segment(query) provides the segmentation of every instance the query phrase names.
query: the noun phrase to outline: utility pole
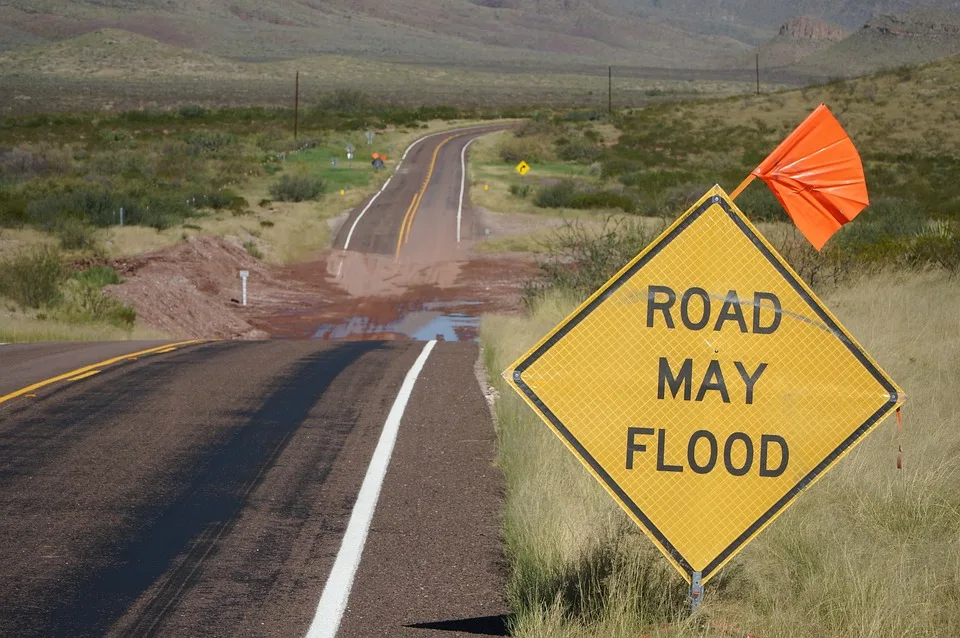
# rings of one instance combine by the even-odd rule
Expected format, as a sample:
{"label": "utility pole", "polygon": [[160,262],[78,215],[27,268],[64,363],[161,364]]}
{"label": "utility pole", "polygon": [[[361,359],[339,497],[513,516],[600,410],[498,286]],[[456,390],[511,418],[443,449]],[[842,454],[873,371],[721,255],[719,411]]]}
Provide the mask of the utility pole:
{"label": "utility pole", "polygon": [[299,100],[299,71],[296,72],[295,89],[295,111],[294,134],[294,139],[296,143],[298,134],[298,122]]}
{"label": "utility pole", "polygon": [[608,112],[611,116],[612,114],[612,66],[608,66]]}
{"label": "utility pole", "polygon": [[757,51],[756,56],[756,89],[757,95],[760,95],[760,85],[759,62],[759,54]]}

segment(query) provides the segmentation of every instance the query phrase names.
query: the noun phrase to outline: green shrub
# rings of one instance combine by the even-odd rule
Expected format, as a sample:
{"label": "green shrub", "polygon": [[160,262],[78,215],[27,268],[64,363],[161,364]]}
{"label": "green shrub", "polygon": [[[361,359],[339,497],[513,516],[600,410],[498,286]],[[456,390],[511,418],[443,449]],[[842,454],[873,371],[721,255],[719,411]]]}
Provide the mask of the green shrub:
{"label": "green shrub", "polygon": [[514,137],[503,139],[500,143],[499,155],[504,162],[514,164],[523,161],[533,164],[541,163],[553,159],[550,141],[545,137]]}
{"label": "green shrub", "polygon": [[637,209],[637,202],[633,197],[612,191],[602,190],[587,190],[572,180],[562,180],[554,184],[543,187],[538,191],[535,203],[538,207],[551,208],[596,209],[619,208],[628,213],[634,213]]}
{"label": "green shrub", "polygon": [[96,246],[96,230],[90,223],[76,218],[67,217],[58,221],[54,233],[59,240],[61,248],[68,250],[93,250]]}
{"label": "green shrub", "polygon": [[244,248],[249,255],[256,259],[262,259],[263,255],[254,241],[251,240],[244,243]]}
{"label": "green shrub", "polygon": [[216,210],[228,209],[233,210],[242,210],[249,207],[249,203],[246,199],[229,189],[218,190],[196,195],[191,198],[191,204],[196,208],[210,208]]}
{"label": "green shrub", "polygon": [[28,222],[27,207],[27,201],[21,196],[0,186],[0,227],[15,228],[21,227]]}
{"label": "green shrub", "polygon": [[130,223],[137,223],[131,220],[137,216],[137,204],[129,198],[122,198],[105,188],[97,186],[86,186],[64,193],[35,199],[27,205],[26,215],[30,224],[49,231],[55,231],[64,218],[72,218],[100,227],[105,227],[118,223],[118,211],[123,207],[125,211],[125,219]]}
{"label": "green shrub", "polygon": [[513,195],[521,199],[525,199],[529,194],[532,187],[528,184],[519,185],[515,184],[511,184],[509,187],[509,192]]}
{"label": "green shrub", "polygon": [[5,261],[0,263],[0,295],[9,298],[24,308],[38,308],[55,305],[61,298],[60,287],[65,278],[65,271],[62,256],[59,250],[50,246],[41,246],[28,251],[23,251]]}
{"label": "green shrub", "polygon": [[119,274],[114,268],[104,265],[98,265],[82,270],[73,272],[70,276],[70,278],[100,289],[107,285],[117,285],[121,283],[121,279]]}
{"label": "green shrub", "polygon": [[613,209],[618,208],[628,213],[634,213],[636,210],[636,201],[630,196],[609,191],[598,191],[594,192],[581,192],[576,194],[571,203],[571,207],[577,209]]}
{"label": "green shrub", "polygon": [[270,186],[269,191],[274,200],[289,202],[297,202],[315,199],[325,191],[326,186],[322,179],[305,176],[293,176],[284,174],[281,179]]}
{"label": "green shrub", "polygon": [[534,201],[535,205],[542,208],[571,208],[574,197],[577,195],[578,189],[576,183],[571,180],[561,180],[554,184],[541,187],[538,191]]}
{"label": "green shrub", "polygon": [[54,309],[54,317],[62,321],[73,323],[105,323],[123,328],[132,328],[136,319],[136,313],[133,308],[124,304],[118,300],[103,293],[102,286],[73,278],[64,285],[65,293],[59,306]]}
{"label": "green shrub", "polygon": [[204,153],[220,151],[232,145],[236,144],[237,140],[234,135],[220,131],[197,130],[186,134],[182,139],[197,153]]}
{"label": "green shrub", "polygon": [[576,138],[569,140],[565,138],[561,138],[555,142],[557,149],[556,153],[558,158],[562,160],[588,164],[593,162],[600,158],[603,149],[595,142],[591,142],[586,139]]}
{"label": "green shrub", "polygon": [[189,104],[179,107],[178,113],[182,119],[195,119],[204,117],[208,112],[201,106],[193,104]]}

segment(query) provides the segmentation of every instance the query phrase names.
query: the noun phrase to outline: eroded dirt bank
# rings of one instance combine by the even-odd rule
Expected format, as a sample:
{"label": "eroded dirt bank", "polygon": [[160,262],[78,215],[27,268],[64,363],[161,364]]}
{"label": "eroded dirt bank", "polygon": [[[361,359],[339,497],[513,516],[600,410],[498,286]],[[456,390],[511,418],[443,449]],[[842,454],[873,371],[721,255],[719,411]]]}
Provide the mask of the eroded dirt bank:
{"label": "eroded dirt bank", "polygon": [[[313,261],[286,267],[269,266],[249,256],[243,248],[221,238],[195,237],[168,249],[113,262],[124,277],[124,283],[109,288],[108,293],[135,307],[139,323],[175,336],[226,339],[298,338],[351,339],[441,338],[447,340],[475,339],[480,314],[491,312],[510,312],[520,309],[519,286],[536,271],[533,259],[526,254],[482,255],[465,248],[455,260],[438,262],[335,250],[326,251]],[[240,270],[248,270],[248,306],[241,306]]]}

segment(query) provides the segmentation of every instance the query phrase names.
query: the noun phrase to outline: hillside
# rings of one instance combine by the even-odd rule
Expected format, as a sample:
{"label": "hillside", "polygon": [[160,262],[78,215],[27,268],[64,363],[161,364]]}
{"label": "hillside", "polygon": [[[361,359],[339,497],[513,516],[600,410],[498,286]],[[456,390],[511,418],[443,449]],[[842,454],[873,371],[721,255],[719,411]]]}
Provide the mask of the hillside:
{"label": "hillside", "polygon": [[481,4],[463,0],[396,0],[388,3],[365,0],[276,0],[268,4],[252,0],[182,0],[131,2],[125,0],[47,1],[42,10],[27,0],[11,0],[0,7],[0,24],[5,30],[24,34],[21,40],[40,39],[54,41],[104,28],[124,29],[163,42],[232,58],[261,60],[316,55],[350,55],[419,63],[485,66],[561,67],[568,64],[616,64],[676,68],[707,68],[718,60],[731,59],[746,48],[743,43],[728,37],[707,37],[610,9],[603,2],[584,0],[519,0],[514,8]]}
{"label": "hillside", "polygon": [[[803,59],[819,51],[823,50],[844,39],[845,34],[842,28],[813,18],[804,16],[791,19],[781,25],[778,34],[758,48],[760,67],[767,68],[783,67]],[[748,65],[753,59],[747,59],[744,64]]]}
{"label": "hillside", "polygon": [[829,75],[846,77],[865,74],[881,69],[921,63],[960,53],[960,13],[937,10],[916,10],[903,14],[876,18],[845,39],[804,58],[792,68],[799,72],[816,72]]}
{"label": "hillside", "polygon": [[853,31],[878,16],[902,13],[916,9],[935,9],[960,11],[960,0],[797,0],[789,3],[778,0],[607,0],[607,4],[618,7],[622,10],[640,15],[657,16],[667,20],[698,20],[706,24],[720,23],[737,25],[741,28],[758,27],[766,30],[768,39],[778,27],[788,20],[797,16],[809,16]]}

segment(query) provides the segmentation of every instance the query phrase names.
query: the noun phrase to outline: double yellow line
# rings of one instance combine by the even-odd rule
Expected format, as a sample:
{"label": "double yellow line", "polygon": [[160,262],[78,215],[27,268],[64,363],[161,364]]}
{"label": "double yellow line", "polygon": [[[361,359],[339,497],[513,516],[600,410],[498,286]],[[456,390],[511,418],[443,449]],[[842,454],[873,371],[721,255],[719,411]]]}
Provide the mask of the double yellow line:
{"label": "double yellow line", "polygon": [[443,146],[450,141],[461,135],[453,135],[442,140],[436,147],[431,160],[426,177],[419,192],[414,196],[412,201],[405,214],[398,237],[395,254],[395,258],[399,257],[400,251],[402,246],[407,243],[414,220],[423,196],[430,183],[436,163],[438,155]]}
{"label": "double yellow line", "polygon": [[203,342],[203,340],[190,340],[156,347],[124,355],[79,368],[69,372],[38,382],[6,395],[0,397],[0,404],[35,391],[49,385],[62,381],[77,381],[91,377],[101,372],[101,368],[126,360],[134,360],[141,356],[167,353],[182,347]]}

